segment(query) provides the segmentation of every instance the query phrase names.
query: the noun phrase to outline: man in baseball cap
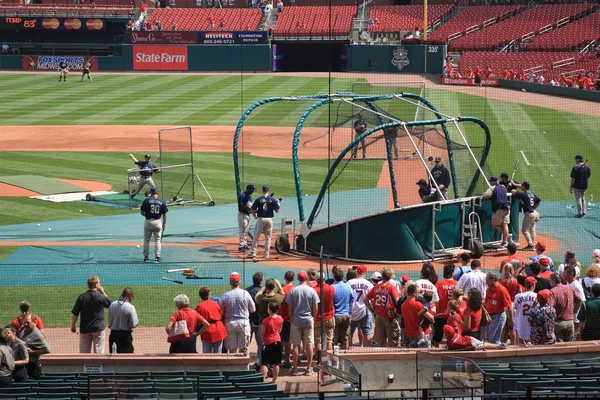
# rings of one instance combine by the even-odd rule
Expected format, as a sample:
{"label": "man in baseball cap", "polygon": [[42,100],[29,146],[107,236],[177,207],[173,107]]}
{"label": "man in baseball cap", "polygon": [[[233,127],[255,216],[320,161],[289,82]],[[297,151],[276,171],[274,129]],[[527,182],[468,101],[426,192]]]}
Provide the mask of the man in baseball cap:
{"label": "man in baseball cap", "polygon": [[223,294],[219,303],[224,324],[228,335],[224,343],[226,349],[231,353],[245,352],[248,346],[250,339],[250,324],[249,317],[250,313],[255,312],[255,304],[249,292],[240,288],[241,278],[239,272],[232,272],[229,278],[231,289]]}
{"label": "man in baseball cap", "polygon": [[352,304],[350,327],[350,343],[352,343],[354,332],[358,327],[359,331],[359,340],[365,348],[371,346],[371,337],[373,332],[371,316],[367,309],[365,302],[365,295],[374,287],[373,283],[366,278],[366,276],[368,269],[366,265],[358,265],[356,268],[357,277],[348,281],[347,283],[351,290],[354,300]]}
{"label": "man in baseball cap", "polygon": [[537,294],[537,299],[538,305],[530,310],[530,314],[528,320],[531,326],[531,334],[530,336],[532,344],[538,345],[551,344],[556,343],[556,338],[554,332],[554,327],[556,319],[556,310],[548,305],[548,301],[550,294],[550,290],[545,289],[539,291]]}
{"label": "man in baseball cap", "polygon": [[253,202],[252,195],[256,189],[253,184],[248,184],[245,191],[238,196],[238,212],[237,216],[238,222],[238,230],[239,238],[238,251],[244,252],[248,251],[248,242],[247,238],[249,230],[251,209]]}
{"label": "man in baseball cap", "polygon": [[513,196],[520,201],[520,208],[524,214],[521,231],[527,241],[527,245],[523,250],[534,250],[533,244],[536,239],[536,227],[537,223],[540,219],[540,215],[537,210],[542,200],[534,193],[529,190],[531,185],[528,181],[525,181],[520,185],[521,191],[514,189],[512,191]]}
{"label": "man in baseball cap", "polygon": [[588,165],[583,161],[583,157],[580,153],[575,156],[576,165],[572,169],[570,176],[571,177],[570,186],[570,192],[574,194],[578,212],[576,216],[578,218],[584,217],[586,213],[585,192],[588,187],[588,180],[591,175],[591,171]]}
{"label": "man in baseball cap", "polygon": [[[436,183],[437,187],[441,191],[439,200],[447,199],[447,191],[451,181],[450,173],[448,169],[443,165],[441,157],[435,157],[435,164],[430,172],[434,182]],[[432,184],[433,188],[436,187]]]}
{"label": "man in baseball cap", "polygon": [[535,244],[534,249],[537,255],[530,257],[530,261],[539,263],[542,258],[547,258],[548,260],[548,268],[550,271],[554,271],[554,264],[552,258],[544,254],[547,248],[546,244],[543,242],[539,241]]}
{"label": "man in baseball cap", "polygon": [[151,157],[150,154],[144,154],[144,161],[135,159],[137,158],[133,154],[129,154],[129,156],[132,160],[135,165],[137,165],[139,174],[139,178],[136,189],[131,192],[130,197],[133,198],[142,190],[145,185],[149,185],[151,188],[156,186],[154,182],[152,177],[153,173],[160,173],[162,170],[150,161]]}
{"label": "man in baseball cap", "polygon": [[522,185],[518,183],[517,183],[512,180],[507,172],[502,172],[500,175],[499,185],[500,184],[506,187],[507,191],[511,191],[516,189],[520,187]]}
{"label": "man in baseball cap", "polygon": [[419,187],[418,192],[419,196],[424,203],[434,202],[438,200],[437,192],[435,188],[430,188],[426,180],[424,179],[419,179],[416,183]]}
{"label": "man in baseball cap", "polygon": [[504,247],[513,240],[509,235],[510,213],[510,204],[508,200],[506,187],[498,184],[498,176],[491,176],[489,180],[490,182],[490,187],[483,193],[482,198],[491,200],[491,205],[493,213],[494,213],[492,217],[491,222],[495,229],[502,235],[501,246]]}

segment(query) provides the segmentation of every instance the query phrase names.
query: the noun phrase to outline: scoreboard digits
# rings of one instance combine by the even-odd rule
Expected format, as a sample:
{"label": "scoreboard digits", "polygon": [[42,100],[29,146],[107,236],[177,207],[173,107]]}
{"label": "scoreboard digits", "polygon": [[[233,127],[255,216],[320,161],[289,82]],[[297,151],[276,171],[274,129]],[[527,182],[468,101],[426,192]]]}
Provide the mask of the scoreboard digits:
{"label": "scoreboard digits", "polygon": [[3,17],[5,18],[0,18],[0,29],[36,29],[38,25],[38,19],[36,18],[7,17]]}

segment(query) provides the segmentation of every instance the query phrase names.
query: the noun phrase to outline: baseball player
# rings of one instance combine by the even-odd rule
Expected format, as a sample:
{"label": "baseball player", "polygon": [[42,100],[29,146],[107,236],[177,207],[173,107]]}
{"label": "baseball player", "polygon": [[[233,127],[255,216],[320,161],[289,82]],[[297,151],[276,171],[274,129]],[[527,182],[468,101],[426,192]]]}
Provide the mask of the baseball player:
{"label": "baseball player", "polygon": [[132,154],[128,154],[133,161],[140,169],[140,178],[137,187],[131,194],[131,198],[134,198],[141,190],[147,183],[151,188],[155,188],[155,184],[152,178],[152,175],[154,172],[159,173],[162,171],[157,166],[150,162],[151,158],[151,154],[144,154],[145,161],[138,161]]}
{"label": "baseball player", "polygon": [[247,242],[246,238],[249,230],[250,218],[253,203],[252,200],[252,195],[256,189],[253,184],[248,184],[245,191],[241,193],[238,197],[238,216],[239,238],[239,242],[238,251],[244,252],[248,250]]}
{"label": "baseball player", "polygon": [[84,77],[87,75],[88,80],[91,82],[92,82],[92,78],[90,73],[90,69],[93,64],[90,62],[87,63],[83,65],[81,81],[79,82],[83,82]]}
{"label": "baseball player", "polygon": [[144,246],[143,250],[144,258],[144,262],[149,262],[149,243],[153,233],[154,234],[155,244],[155,262],[161,262],[161,243],[162,233],[166,228],[168,208],[165,201],[159,198],[158,197],[158,189],[154,187],[149,191],[151,195],[144,200],[142,204],[140,213],[145,217],[144,232]]}
{"label": "baseball player", "polygon": [[394,154],[394,159],[398,160],[399,156],[397,139],[398,137],[398,127],[394,127],[388,129],[384,131],[384,134],[389,141],[392,147]]}
{"label": "baseball player", "polygon": [[521,192],[519,192],[515,189],[512,190],[513,195],[520,200],[520,206],[525,216],[522,223],[522,227],[521,231],[527,241],[527,245],[523,250],[534,250],[534,244],[536,240],[536,225],[540,218],[537,208],[541,202],[540,198],[530,191],[530,183],[526,181],[521,183]]}
{"label": "baseball player", "polygon": [[419,196],[424,203],[428,203],[432,202],[439,201],[439,197],[436,189],[430,187],[425,179],[421,179],[415,183],[419,186],[418,192]]}
{"label": "baseball player", "polygon": [[508,201],[506,187],[498,183],[498,177],[493,175],[490,179],[490,183],[491,187],[483,193],[482,198],[491,200],[493,214],[491,222],[495,229],[502,234],[502,239],[501,246],[505,247],[510,241],[512,244],[512,240],[509,236],[509,230],[508,226],[510,222],[510,204]]}
{"label": "baseball player", "polygon": [[500,179],[499,184],[500,184],[506,187],[507,191],[512,191],[516,189],[521,187],[521,184],[511,179],[510,178],[508,173],[503,171],[500,175]]}
{"label": "baseball player", "polygon": [[571,173],[570,192],[574,194],[576,200],[578,213],[575,217],[582,218],[586,215],[585,192],[588,187],[588,181],[591,174],[590,168],[583,161],[583,156],[579,154],[575,156],[576,164],[572,169]]}
{"label": "baseball player", "polygon": [[450,174],[449,170],[443,165],[441,157],[435,157],[435,165],[431,171],[431,175],[439,188],[441,192],[440,194],[445,200],[447,197],[446,195],[451,181]]}
{"label": "baseball player", "polygon": [[64,82],[66,82],[66,80],[68,73],[68,65],[65,58],[62,58],[60,62],[59,63],[59,78],[58,82],[59,82],[64,79]]}
{"label": "baseball player", "polygon": [[[367,131],[368,126],[366,121],[363,118],[361,114],[358,115],[358,120],[354,122],[353,128],[354,126],[355,135],[354,137],[355,139]],[[365,159],[366,157],[366,142],[364,138],[360,141],[362,149],[362,158]],[[352,151],[352,158],[356,158],[358,150],[358,146],[355,146]]]}
{"label": "baseball player", "polygon": [[514,319],[515,322],[514,327],[514,332],[511,340],[511,344],[515,338],[514,343],[526,343],[530,342],[530,325],[528,321],[528,315],[537,297],[534,291],[537,282],[535,278],[530,276],[526,278],[524,283],[526,291],[521,293],[516,294],[513,303],[513,307],[515,312]]}
{"label": "baseball player", "polygon": [[265,243],[264,258],[268,260],[270,250],[271,240],[271,236],[273,225],[272,219],[274,215],[274,212],[279,212],[280,206],[279,201],[269,195],[269,186],[265,184],[262,188],[262,196],[255,200],[251,208],[252,215],[258,220],[255,225],[253,243],[248,257],[256,258],[256,249],[258,244],[258,240],[261,234],[265,234]]}

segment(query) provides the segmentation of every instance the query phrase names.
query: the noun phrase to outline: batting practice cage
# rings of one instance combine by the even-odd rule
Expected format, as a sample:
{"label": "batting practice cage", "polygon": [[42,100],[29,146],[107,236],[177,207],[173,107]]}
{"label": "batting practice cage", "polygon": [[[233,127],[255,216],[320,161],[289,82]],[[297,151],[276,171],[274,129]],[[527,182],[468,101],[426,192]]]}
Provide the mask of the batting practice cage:
{"label": "batting practice cage", "polygon": [[[165,200],[170,205],[198,204],[212,206],[216,204],[213,200],[194,166],[193,132],[190,126],[163,128],[158,133],[159,154],[152,157],[152,162],[157,167],[152,176],[155,185],[159,190],[159,196]],[[132,198],[129,194],[135,192],[141,179],[141,174],[144,170],[137,168],[127,169],[127,189],[121,193],[96,196],[91,196],[88,200],[111,203],[122,206],[126,205],[131,209],[140,207],[145,197],[149,195],[151,187],[148,183],[140,191],[138,195]]]}
{"label": "batting practice cage", "polygon": [[[293,97],[269,97],[253,103],[243,114],[237,126],[233,144],[234,169],[238,196],[251,183],[259,190],[265,183],[275,197],[280,197],[286,208],[285,220],[296,219],[294,238],[285,235],[291,249],[304,253],[319,254],[322,248],[325,256],[361,262],[411,262],[446,257],[464,248],[473,248],[475,241],[492,250],[499,242],[500,236],[491,224],[492,209],[489,201],[482,201],[481,195],[489,186],[488,180],[491,175],[486,163],[491,144],[490,130],[482,120],[472,117],[454,117],[437,110],[426,98],[424,85],[416,82],[412,86],[355,84],[351,87],[356,91]],[[451,182],[448,188],[440,188],[433,178],[431,170],[438,156],[450,172]],[[278,181],[263,183],[261,165],[266,157],[278,158]],[[427,191],[436,194],[438,201],[422,203],[416,183],[422,178],[427,182]],[[282,126],[266,128],[260,125],[260,115],[280,113]],[[514,203],[510,230],[516,238],[518,232],[518,204]],[[358,123],[366,125],[366,130],[360,131],[354,128]],[[288,202],[296,203],[294,215]]]}

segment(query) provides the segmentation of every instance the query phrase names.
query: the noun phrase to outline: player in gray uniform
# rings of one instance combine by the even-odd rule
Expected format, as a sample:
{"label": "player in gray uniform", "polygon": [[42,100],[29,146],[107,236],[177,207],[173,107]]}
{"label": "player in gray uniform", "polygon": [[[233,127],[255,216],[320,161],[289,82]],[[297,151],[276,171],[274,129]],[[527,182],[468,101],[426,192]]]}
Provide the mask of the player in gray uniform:
{"label": "player in gray uniform", "polygon": [[271,241],[271,236],[273,225],[272,219],[274,215],[274,212],[279,212],[280,206],[278,200],[269,195],[269,186],[265,185],[262,188],[262,196],[255,200],[251,209],[252,214],[257,220],[255,225],[253,243],[248,257],[254,258],[256,255],[256,249],[258,244],[258,240],[261,234],[265,234],[265,247],[264,258],[268,259],[269,257]]}
{"label": "player in gray uniform", "polygon": [[157,166],[150,162],[151,158],[151,154],[144,154],[145,161],[140,161],[135,158],[132,154],[128,154],[133,161],[140,169],[140,178],[138,182],[137,188],[131,193],[131,198],[134,198],[142,189],[145,185],[149,185],[152,188],[156,187],[152,177],[153,172],[159,173],[162,171]]}
{"label": "player in gray uniform", "polygon": [[154,187],[150,190],[151,195],[144,200],[142,204],[140,213],[145,217],[144,232],[144,247],[143,251],[144,257],[144,262],[149,262],[149,243],[153,233],[154,234],[155,244],[155,262],[161,262],[161,245],[162,233],[166,227],[168,209],[165,201],[159,198],[158,197],[158,189]]}

